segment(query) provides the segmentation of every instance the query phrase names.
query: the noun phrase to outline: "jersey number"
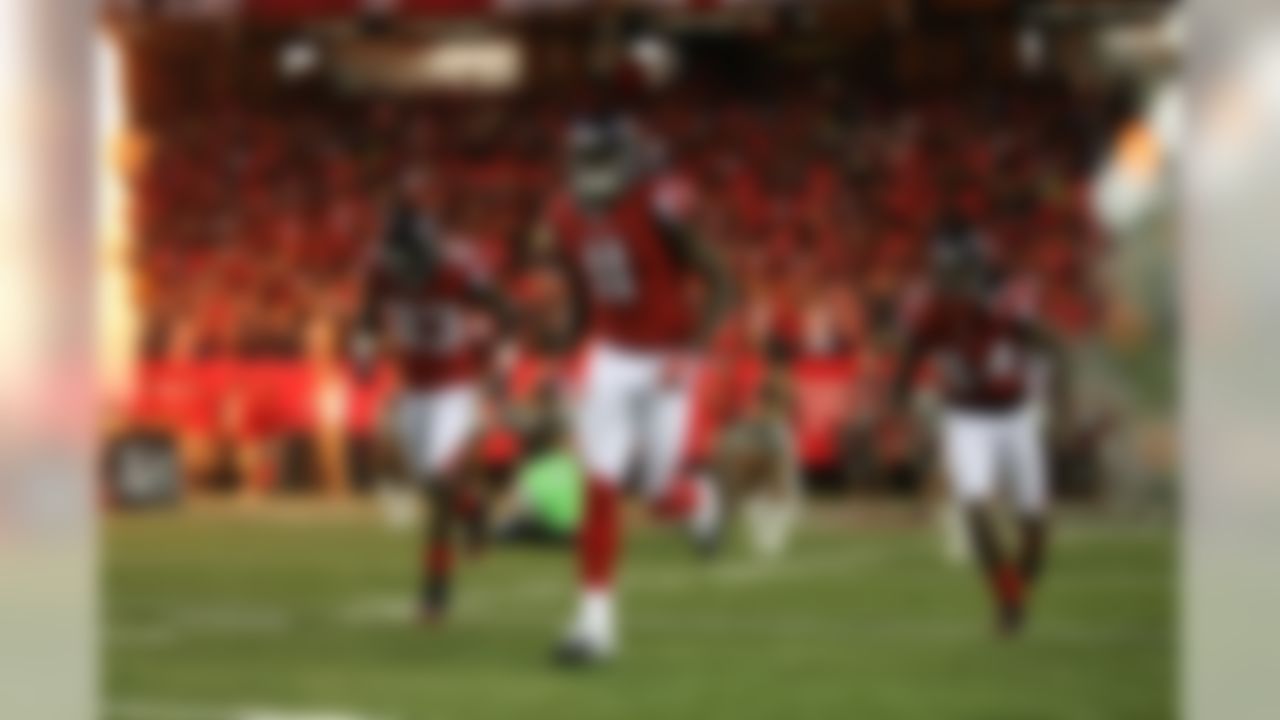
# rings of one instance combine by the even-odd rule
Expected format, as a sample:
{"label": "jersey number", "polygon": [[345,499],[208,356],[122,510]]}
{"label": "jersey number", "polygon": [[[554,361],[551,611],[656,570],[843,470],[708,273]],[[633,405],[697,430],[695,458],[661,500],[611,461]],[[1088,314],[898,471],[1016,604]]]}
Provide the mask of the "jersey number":
{"label": "jersey number", "polygon": [[392,322],[396,336],[405,348],[413,351],[441,355],[446,355],[456,350],[462,343],[464,336],[463,320],[457,312],[445,305],[393,305]]}
{"label": "jersey number", "polygon": [[1014,378],[1021,369],[1022,359],[1018,351],[1010,342],[1002,341],[986,351],[980,361],[974,362],[977,358],[968,358],[955,353],[947,352],[942,355],[942,370],[948,381],[954,388],[970,388],[982,381],[1001,382]]}
{"label": "jersey number", "polygon": [[602,301],[612,304],[627,304],[636,300],[637,290],[631,262],[624,245],[615,237],[605,237],[592,240],[585,245],[583,258],[587,277],[593,294]]}

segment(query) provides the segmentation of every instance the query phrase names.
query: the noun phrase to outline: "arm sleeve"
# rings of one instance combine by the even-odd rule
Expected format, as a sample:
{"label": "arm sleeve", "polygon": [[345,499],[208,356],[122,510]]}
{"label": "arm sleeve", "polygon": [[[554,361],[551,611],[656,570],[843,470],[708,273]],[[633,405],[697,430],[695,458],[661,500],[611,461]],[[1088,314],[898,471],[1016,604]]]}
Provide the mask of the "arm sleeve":
{"label": "arm sleeve", "polygon": [[652,209],[659,222],[676,226],[686,225],[691,219],[695,205],[695,194],[689,182],[677,177],[659,179],[654,185],[652,199]]}
{"label": "arm sleeve", "polygon": [[931,303],[928,290],[922,287],[915,287],[908,290],[897,315],[898,330],[904,346],[913,346],[922,350],[927,345],[932,336],[932,316]]}

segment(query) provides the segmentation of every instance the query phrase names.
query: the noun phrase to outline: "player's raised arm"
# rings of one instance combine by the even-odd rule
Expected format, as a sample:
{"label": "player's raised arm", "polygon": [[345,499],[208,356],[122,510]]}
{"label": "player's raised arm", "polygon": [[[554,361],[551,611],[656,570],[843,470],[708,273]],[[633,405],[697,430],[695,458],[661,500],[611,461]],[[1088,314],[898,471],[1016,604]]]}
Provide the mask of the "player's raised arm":
{"label": "player's raised arm", "polygon": [[[563,283],[566,289],[567,312],[562,322],[556,323],[550,328],[533,323],[532,332],[534,343],[547,352],[565,352],[577,346],[586,331],[589,314],[589,297],[588,290],[579,270],[561,248],[552,221],[539,222],[530,235],[527,253],[529,270],[553,272]],[[530,319],[524,316],[523,321],[529,325]]]}
{"label": "player's raised arm", "polygon": [[364,370],[371,369],[376,359],[383,329],[383,309],[391,294],[391,286],[407,277],[415,277],[424,263],[417,234],[422,231],[421,222],[410,206],[400,200],[391,204],[377,238],[364,260],[361,294],[355,317],[350,349],[357,368]]}
{"label": "player's raised arm", "polygon": [[1059,431],[1068,426],[1073,415],[1073,374],[1069,355],[1066,345],[1058,334],[1046,321],[1038,309],[1038,286],[1035,282],[1024,280],[1010,283],[1010,289],[1005,300],[1005,308],[1011,317],[1016,335],[1021,343],[1047,365],[1047,386],[1043,387],[1046,414],[1045,418],[1050,424],[1050,436],[1056,442],[1059,438]]}
{"label": "player's raised arm", "polygon": [[465,300],[472,307],[486,314],[492,319],[496,333],[502,337],[508,337],[516,327],[517,323],[516,311],[506,295],[500,290],[491,273],[480,261],[464,249],[458,249],[452,254],[464,276],[465,284]]}
{"label": "player's raised arm", "polygon": [[1042,321],[1027,320],[1022,326],[1021,330],[1028,345],[1037,351],[1048,364],[1048,377],[1046,418],[1050,425],[1050,436],[1055,443],[1060,440],[1063,431],[1069,427],[1074,413],[1073,402],[1073,373],[1069,356],[1065,345],[1057,334]]}
{"label": "player's raised arm", "polygon": [[499,333],[505,335],[514,328],[516,321],[516,314],[514,308],[505,295],[498,290],[493,284],[487,283],[472,288],[470,299],[472,303],[492,317]]}
{"label": "player's raised arm", "polygon": [[701,344],[705,344],[728,314],[732,306],[736,292],[731,276],[723,260],[713,247],[696,233],[681,211],[665,209],[660,195],[658,211],[658,223],[662,236],[673,254],[704,283],[706,295],[698,320],[696,340]]}

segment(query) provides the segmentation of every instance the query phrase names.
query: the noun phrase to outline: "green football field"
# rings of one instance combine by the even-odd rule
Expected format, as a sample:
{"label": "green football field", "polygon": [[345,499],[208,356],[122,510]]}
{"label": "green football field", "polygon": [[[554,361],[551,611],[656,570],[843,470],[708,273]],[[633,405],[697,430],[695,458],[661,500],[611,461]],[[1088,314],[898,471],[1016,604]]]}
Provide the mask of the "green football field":
{"label": "green football field", "polygon": [[623,588],[625,652],[613,666],[569,674],[549,665],[546,654],[573,600],[571,559],[557,551],[502,549],[463,564],[455,617],[445,627],[419,627],[410,612],[417,553],[414,534],[394,533],[364,515],[319,519],[302,514],[254,517],[215,514],[113,518],[106,524],[104,661],[107,716],[113,720],[466,720],[642,718],[1004,720],[1157,720],[1175,716],[1174,535],[1167,527],[1083,521],[1064,522],[1028,635],[1010,643],[993,637],[981,589],[968,571],[944,563],[931,531],[828,521],[804,530],[786,558],[769,564],[733,551],[714,564],[699,563],[674,533],[648,530],[631,534]]}

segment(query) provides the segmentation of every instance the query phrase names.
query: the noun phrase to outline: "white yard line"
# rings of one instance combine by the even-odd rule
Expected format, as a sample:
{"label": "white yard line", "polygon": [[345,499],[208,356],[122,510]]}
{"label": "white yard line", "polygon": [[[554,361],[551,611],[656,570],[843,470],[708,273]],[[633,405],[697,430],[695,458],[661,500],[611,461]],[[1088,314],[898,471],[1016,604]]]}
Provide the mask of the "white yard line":
{"label": "white yard line", "polygon": [[142,649],[173,645],[181,639],[180,634],[172,628],[157,623],[144,625],[122,625],[118,624],[108,628],[106,635],[107,642],[114,646]]}
{"label": "white yard line", "polygon": [[[824,576],[864,575],[886,559],[880,554],[838,552],[789,557],[777,562],[742,560],[701,568],[682,566],[634,570],[623,575],[622,591],[661,595],[683,592],[696,585],[740,588]],[[279,606],[236,605],[189,606],[154,621],[113,625],[108,632],[108,641],[114,645],[142,649],[171,646],[193,636],[226,635],[283,635],[300,630],[302,614]],[[461,617],[478,618],[501,616],[504,607],[550,602],[571,593],[561,577],[539,577],[491,588],[468,588],[458,610]],[[325,611],[310,611],[308,616],[319,622],[329,621],[338,626],[368,628],[403,626],[415,622],[417,609],[411,596],[400,594],[372,594],[351,598]],[[1105,586],[1110,589],[1119,584],[1145,585],[1149,580],[1131,570],[1120,573],[1095,573],[1105,577]],[[1085,585],[1074,585],[1061,591],[1087,592]],[[792,625],[784,622],[774,627]]]}
{"label": "white yard line", "polygon": [[282,634],[295,630],[298,624],[296,616],[281,608],[247,606],[239,604],[227,606],[206,606],[186,607],[166,617],[152,621],[115,624],[107,628],[107,641],[113,645],[142,649],[171,646],[187,638],[198,635],[259,635]]}
{"label": "white yard line", "polygon": [[[282,607],[231,605],[216,605],[187,607],[157,621],[114,626],[109,633],[109,642],[137,647],[163,646],[193,635],[224,634],[266,635],[287,633],[297,629],[299,617]],[[691,583],[737,586],[776,582],[787,578],[863,570],[876,560],[866,555],[829,554],[789,559],[784,563],[744,561],[703,568],[676,568],[636,571],[625,577],[624,588],[649,593],[665,593],[686,591]],[[330,618],[337,624],[364,627],[403,625],[414,620],[417,609],[408,596],[383,594],[359,597],[335,608]],[[550,578],[537,578],[491,590],[468,589],[465,602],[458,609],[468,615],[485,615],[491,608],[555,599],[566,592],[562,580]]]}
{"label": "white yard line", "polygon": [[108,720],[393,720],[386,716],[378,716],[341,710],[294,710],[260,707],[247,707],[231,708],[205,704],[145,701],[124,701],[112,703],[104,709],[104,717]]}
{"label": "white yard line", "polygon": [[107,720],[233,720],[234,712],[223,709],[185,703],[135,701],[113,702],[103,710],[103,717]]}
{"label": "white yard line", "polygon": [[[683,644],[696,646],[710,641],[736,643],[752,648],[764,635],[773,640],[795,640],[794,647],[803,648],[823,643],[846,646],[871,637],[958,643],[969,639],[986,640],[993,636],[981,623],[981,616],[975,616],[972,623],[941,620],[884,621],[868,622],[862,620],[777,614],[755,619],[700,614],[696,615],[646,612],[637,614],[622,621],[627,630],[639,630],[647,633],[672,634],[678,640],[664,639],[664,645]],[[1065,624],[1059,621],[1049,626],[1038,626],[1033,615],[1028,634],[1037,641],[1068,644],[1085,643],[1091,645],[1124,643],[1150,637],[1114,623],[1105,625]],[[770,652],[782,652],[785,645],[770,645]]]}

